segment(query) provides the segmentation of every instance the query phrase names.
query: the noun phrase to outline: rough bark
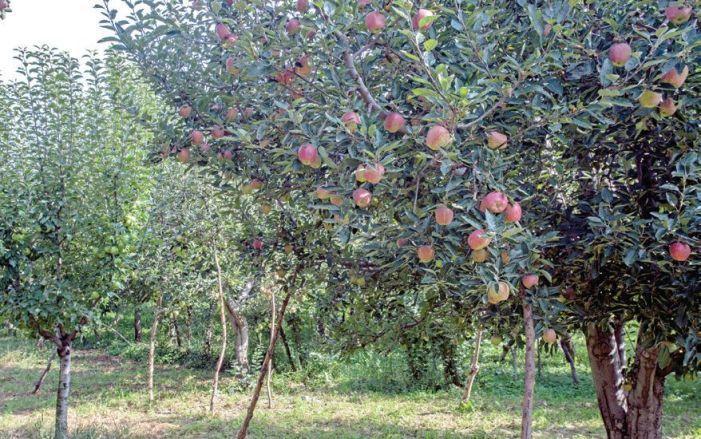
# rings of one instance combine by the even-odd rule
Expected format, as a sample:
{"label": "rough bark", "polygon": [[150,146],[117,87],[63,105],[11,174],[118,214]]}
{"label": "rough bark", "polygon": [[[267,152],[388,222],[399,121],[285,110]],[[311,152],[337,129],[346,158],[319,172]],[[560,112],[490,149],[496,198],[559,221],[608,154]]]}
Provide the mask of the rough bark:
{"label": "rough bark", "polygon": [[627,435],[632,439],[659,439],[661,435],[662,406],[664,391],[665,376],[658,368],[659,347],[646,348],[638,347],[636,351],[635,362],[632,373],[633,388],[628,396],[627,427]]}
{"label": "rough bark", "polygon": [[151,327],[150,334],[148,362],[148,382],[147,384],[149,396],[149,404],[153,403],[154,399],[154,370],[155,350],[155,346],[157,333],[157,329],[161,312],[161,308],[163,299],[163,295],[159,295],[154,313],[154,319]]}
{"label": "rough bark", "polygon": [[470,399],[474,382],[477,375],[479,371],[479,359],[483,330],[484,329],[480,328],[477,333],[475,339],[475,343],[471,360],[470,370],[467,377],[464,391],[461,398],[461,402],[464,403],[468,402]]}
{"label": "rough bark", "polygon": [[526,340],[525,353],[524,394],[522,405],[522,416],[521,439],[532,439],[532,421],[534,397],[535,379],[535,375],[536,371],[534,354],[535,334],[534,323],[531,304],[527,300],[524,293],[522,293],[523,305],[522,303]]}
{"label": "rough bark", "polygon": [[296,372],[297,368],[294,361],[289,344],[284,330],[284,326],[281,326],[280,331],[280,337],[284,347],[288,361],[292,370],[292,371]]}
{"label": "rough bark", "polygon": [[574,386],[578,386],[579,382],[574,360],[575,356],[575,353],[570,334],[566,334],[560,341],[560,345],[566,360],[570,366],[572,381]]}
{"label": "rough bark", "polygon": [[226,307],[222,280],[221,267],[219,261],[218,254],[215,252],[214,256],[217,273],[217,280],[220,305],[220,321],[222,329],[222,341],[220,353],[215,369],[213,381],[212,393],[211,397],[209,410],[210,414],[214,414],[216,400],[218,391],[219,376],[226,354],[227,336]]}
{"label": "rough bark", "polygon": [[182,349],[182,341],[180,333],[179,324],[178,326],[177,318],[172,318],[171,320],[173,331],[178,349]]}
{"label": "rough bark", "polygon": [[626,438],[626,420],[627,400],[622,388],[623,378],[618,350],[614,334],[609,328],[603,329],[591,322],[586,329],[587,347],[599,408],[609,439],[621,439]]}
{"label": "rough bark", "polygon": [[134,342],[142,342],[142,320],[141,307],[137,304],[134,311]]}
{"label": "rough bark", "polygon": [[270,341],[252,397],[251,401],[247,410],[247,414],[237,435],[237,439],[244,439],[246,438],[249,425],[254,413],[257,402],[268,371],[268,365],[272,358],[279,331],[282,324],[287,307],[293,294],[297,277],[301,267],[298,267],[293,273],[285,288],[285,296],[278,312],[277,319]]}
{"label": "rough bark", "polygon": [[230,317],[230,320],[234,330],[235,340],[235,347],[236,359],[242,374],[247,374],[250,369],[250,365],[248,356],[249,330],[247,319],[237,310],[232,302],[229,299],[226,303],[227,311]]}
{"label": "rough bark", "polygon": [[55,418],[55,439],[68,439],[68,423],[67,419],[68,411],[68,400],[70,392],[70,376],[71,362],[71,342],[64,339],[62,346],[57,351],[59,358],[59,380],[58,385]]}
{"label": "rough bark", "polygon": [[35,384],[32,394],[37,394],[44,382],[47,375],[51,368],[53,362],[57,352],[52,352],[50,357],[45,368],[42,372],[39,378]]}

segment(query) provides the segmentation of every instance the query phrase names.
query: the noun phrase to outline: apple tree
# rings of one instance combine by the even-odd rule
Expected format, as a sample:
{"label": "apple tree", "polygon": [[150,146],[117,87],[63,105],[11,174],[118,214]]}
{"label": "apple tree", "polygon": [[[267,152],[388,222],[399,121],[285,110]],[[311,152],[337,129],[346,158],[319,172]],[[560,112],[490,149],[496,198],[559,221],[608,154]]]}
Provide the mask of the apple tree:
{"label": "apple tree", "polygon": [[[604,425],[613,437],[658,437],[664,374],[697,369],[698,277],[690,247],[698,245],[698,161],[697,84],[698,38],[692,8],[679,3],[632,1],[557,2],[549,5],[520,1],[478,2],[339,1],[247,2],[214,0],[186,5],[162,1],[125,1],[132,13],[120,18],[103,0],[104,25],[114,30],[114,48],[127,52],[182,119],[168,128],[172,140],[160,153],[220,173],[229,173],[256,187],[258,198],[284,201],[295,215],[319,220],[334,233],[332,254],[348,254],[353,272],[366,272],[375,291],[420,291],[426,320],[432,318],[430,303],[452,303],[456,313],[482,315],[478,324],[520,340],[525,327],[526,369],[522,437],[530,437],[534,378],[533,343],[539,333],[547,343],[556,341],[557,334],[586,327]],[[605,340],[627,321],[639,321],[640,343],[628,369],[620,356],[612,363]],[[654,297],[668,306],[659,306],[646,294],[657,287],[666,293]],[[644,397],[652,386],[657,386],[656,398]]]}

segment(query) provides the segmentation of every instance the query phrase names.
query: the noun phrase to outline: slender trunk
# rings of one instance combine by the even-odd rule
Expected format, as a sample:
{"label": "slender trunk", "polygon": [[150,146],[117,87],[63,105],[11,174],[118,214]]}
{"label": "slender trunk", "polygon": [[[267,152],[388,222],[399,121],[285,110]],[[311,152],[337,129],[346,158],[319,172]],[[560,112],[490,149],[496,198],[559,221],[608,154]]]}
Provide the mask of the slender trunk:
{"label": "slender trunk", "polygon": [[[273,368],[273,357],[271,357],[268,363],[268,371],[267,375],[266,386],[268,401],[268,409],[272,408],[272,401],[271,380]],[[275,289],[271,287],[271,318],[270,333],[271,341],[275,334],[275,316],[276,312],[275,293]],[[282,328],[282,325],[279,327]]]}
{"label": "slender trunk", "polygon": [[57,394],[55,421],[55,439],[68,439],[68,422],[67,418],[68,412],[68,401],[70,390],[71,342],[64,341],[62,348],[58,349],[59,362],[60,366],[59,379]]}
{"label": "slender trunk", "polygon": [[220,318],[222,330],[222,342],[220,354],[216,366],[213,381],[212,393],[210,401],[210,414],[213,414],[215,409],[215,404],[217,396],[220,371],[225,358],[227,341],[226,307],[223,288],[221,270],[218,255],[215,251],[214,255],[217,272],[217,279],[221,312],[220,314]]}
{"label": "slender trunk", "polygon": [[134,342],[142,342],[142,322],[141,307],[137,304],[134,311]]}
{"label": "slender trunk", "polygon": [[177,320],[177,318],[172,318],[171,320],[172,326],[176,341],[176,344],[179,350],[182,348],[182,342],[179,327]]}
{"label": "slender trunk", "polygon": [[49,359],[45,368],[41,374],[39,378],[35,384],[34,389],[31,394],[37,394],[39,391],[44,382],[47,375],[50,370],[55,356],[56,356],[56,352],[52,352],[52,353]]}
{"label": "slender trunk", "polygon": [[297,370],[291,351],[283,326],[281,326],[280,331],[280,337],[284,347],[288,361],[290,365],[293,372],[296,372]]}
{"label": "slender trunk", "polygon": [[574,357],[575,353],[572,343],[571,335],[567,334],[560,340],[560,345],[566,360],[569,364],[571,371],[572,381],[574,386],[578,386],[579,382],[575,365]]}
{"label": "slender trunk", "polygon": [[149,404],[152,404],[154,400],[154,370],[155,348],[158,324],[162,306],[163,296],[159,295],[154,313],[154,317],[150,332],[150,336],[148,360],[148,382]]}
{"label": "slender trunk", "polygon": [[185,333],[188,350],[192,349],[191,348],[192,340],[192,329],[193,315],[192,306],[188,305],[186,308],[186,313],[187,317],[186,322],[186,331]]}
{"label": "slender trunk", "polygon": [[471,360],[471,365],[469,373],[466,380],[465,389],[460,402],[464,403],[468,402],[470,399],[474,382],[480,368],[479,364],[479,360],[480,350],[483,332],[481,327],[476,334],[475,343]]}
{"label": "slender trunk", "polygon": [[603,329],[591,323],[587,325],[586,334],[587,348],[591,367],[594,386],[596,391],[599,408],[609,439],[626,439],[626,420],[627,400],[622,388],[623,378],[618,350],[614,334],[609,328]]}
{"label": "slender trunk", "polygon": [[273,355],[278,333],[283,321],[286,310],[293,293],[296,280],[300,267],[293,274],[285,289],[285,296],[281,305],[277,318],[277,322],[271,337],[269,346],[266,353],[250,404],[247,410],[247,414],[237,435],[237,439],[244,439],[246,438],[249,425],[254,413],[257,402],[268,371],[268,365]]}
{"label": "slender trunk", "polygon": [[528,302],[524,292],[522,292],[524,325],[526,342],[525,351],[524,395],[522,406],[522,418],[521,439],[532,439],[532,423],[535,381],[535,361],[534,354],[535,334],[533,317],[531,304]]}

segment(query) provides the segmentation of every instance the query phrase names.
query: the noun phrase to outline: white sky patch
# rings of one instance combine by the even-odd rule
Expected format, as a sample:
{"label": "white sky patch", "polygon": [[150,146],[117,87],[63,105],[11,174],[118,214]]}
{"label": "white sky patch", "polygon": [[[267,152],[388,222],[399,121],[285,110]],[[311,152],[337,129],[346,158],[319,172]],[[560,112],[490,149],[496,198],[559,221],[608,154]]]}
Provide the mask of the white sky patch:
{"label": "white sky patch", "polygon": [[[0,24],[0,79],[15,79],[17,76],[15,72],[18,67],[18,61],[14,59],[14,49],[18,47],[29,47],[46,44],[68,52],[75,57],[80,58],[90,50],[97,50],[102,52],[108,45],[96,43],[102,38],[110,34],[108,30],[100,28],[99,22],[102,18],[99,10],[93,7],[99,0],[12,0],[12,10]],[[125,16],[127,7],[123,6],[121,0],[109,0],[109,6],[120,11],[119,16]]]}

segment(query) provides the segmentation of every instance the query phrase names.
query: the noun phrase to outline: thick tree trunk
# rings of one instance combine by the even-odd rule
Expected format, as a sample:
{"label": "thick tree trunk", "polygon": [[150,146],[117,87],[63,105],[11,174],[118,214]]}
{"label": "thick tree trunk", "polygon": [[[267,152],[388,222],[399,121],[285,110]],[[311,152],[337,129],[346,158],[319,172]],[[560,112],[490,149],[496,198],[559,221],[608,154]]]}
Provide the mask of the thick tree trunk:
{"label": "thick tree trunk", "polygon": [[[274,359],[271,357],[268,363],[268,371],[267,375],[266,386],[268,401],[268,409],[272,408],[272,401],[271,380],[272,376]],[[270,335],[271,341],[275,334],[275,328],[276,324],[275,321],[276,307],[275,296],[275,292],[274,288],[271,288],[271,316]],[[282,328],[282,325],[279,326]]]}
{"label": "thick tree trunk", "polygon": [[235,309],[233,304],[228,300],[226,304],[231,323],[234,329],[235,341],[235,351],[237,363],[243,375],[247,374],[250,370],[250,365],[248,356],[249,336],[249,328],[247,320],[244,316]]}
{"label": "thick tree trunk", "polygon": [[142,320],[141,307],[137,304],[134,311],[134,342],[142,342]]}
{"label": "thick tree trunk", "polygon": [[254,413],[257,402],[268,371],[268,365],[272,358],[279,331],[282,324],[287,307],[294,292],[296,279],[300,269],[299,266],[294,272],[285,289],[285,296],[279,310],[276,323],[270,341],[252,397],[251,401],[247,410],[247,414],[237,435],[237,439],[244,439],[246,438],[249,425]]}
{"label": "thick tree trunk", "polygon": [[461,400],[462,403],[465,403],[469,401],[471,396],[473,385],[476,377],[479,371],[479,360],[480,350],[483,332],[483,328],[480,328],[477,333],[475,339],[475,344],[472,355],[471,362],[470,370],[467,377],[464,391]]}
{"label": "thick tree trunk", "polygon": [[532,422],[534,398],[535,378],[536,371],[534,354],[535,334],[534,323],[531,304],[528,303],[524,293],[522,293],[523,307],[523,312],[526,344],[525,351],[524,395],[522,405],[522,416],[521,439],[532,439]]}
{"label": "thick tree trunk", "polygon": [[210,414],[214,413],[219,381],[219,374],[226,355],[227,335],[226,312],[226,307],[222,279],[221,270],[218,255],[215,251],[214,255],[217,272],[217,278],[220,306],[221,310],[220,315],[220,319],[222,330],[222,341],[220,353],[215,369],[213,381],[212,393],[210,401]]}
{"label": "thick tree trunk", "polygon": [[281,326],[280,331],[280,336],[281,340],[283,343],[287,358],[293,372],[296,372],[297,370],[291,351],[283,326]]}
{"label": "thick tree trunk", "polygon": [[71,343],[64,340],[62,347],[57,350],[60,368],[58,385],[55,418],[55,439],[68,439],[68,422],[67,418],[68,412],[68,401],[70,390],[71,349]]}
{"label": "thick tree trunk", "polygon": [[149,396],[149,404],[152,404],[154,400],[154,372],[155,350],[158,323],[160,318],[163,296],[159,295],[154,313],[154,317],[150,332],[149,350],[148,359],[148,384],[147,384]]}
{"label": "thick tree trunk", "polygon": [[626,397],[622,389],[623,379],[617,345],[613,331],[608,328],[602,329],[591,322],[586,329],[587,347],[599,408],[609,439],[621,439],[626,438],[626,416],[627,404]]}
{"label": "thick tree trunk", "polygon": [[628,437],[636,439],[659,439],[661,435],[662,406],[664,391],[665,376],[658,367],[659,347],[644,348],[639,346],[636,350],[635,362],[633,366],[632,376],[633,388],[628,396],[627,429]]}
{"label": "thick tree trunk", "polygon": [[51,355],[44,370],[42,372],[39,378],[35,384],[34,389],[31,394],[37,394],[39,391],[44,382],[47,375],[51,368],[53,362],[56,355],[56,354],[55,350]]}
{"label": "thick tree trunk", "polygon": [[572,381],[574,386],[578,386],[579,382],[575,365],[574,356],[575,358],[575,353],[570,334],[566,334],[560,341],[560,345],[566,360],[570,366],[571,372]]}

